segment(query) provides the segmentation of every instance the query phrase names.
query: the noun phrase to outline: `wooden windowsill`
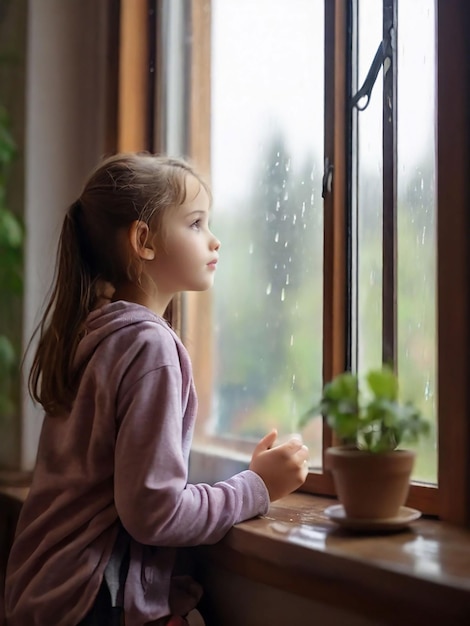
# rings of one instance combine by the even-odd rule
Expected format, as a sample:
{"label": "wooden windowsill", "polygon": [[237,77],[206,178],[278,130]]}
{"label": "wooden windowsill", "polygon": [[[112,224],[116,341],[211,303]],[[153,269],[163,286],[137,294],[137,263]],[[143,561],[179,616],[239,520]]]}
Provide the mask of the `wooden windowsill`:
{"label": "wooden windowsill", "polygon": [[[252,581],[330,606],[338,606],[379,624],[399,625],[408,624],[447,626],[468,624],[470,613],[470,531],[433,519],[420,518],[403,531],[386,534],[358,534],[341,529],[325,515],[324,508],[337,502],[333,499],[302,493],[295,493],[272,504],[266,516],[246,521],[234,527],[219,544],[199,548],[204,568],[223,568]],[[29,489],[20,479],[0,486],[0,493],[21,503]]]}
{"label": "wooden windowsill", "polygon": [[389,534],[355,534],[341,529],[327,518],[323,509],[336,502],[332,499],[297,493],[273,503],[266,516],[244,522],[233,528],[218,545],[202,547],[203,567],[221,567],[254,581],[332,606],[338,606],[381,624],[468,624],[470,613],[470,531],[434,520],[421,518],[402,531]]}

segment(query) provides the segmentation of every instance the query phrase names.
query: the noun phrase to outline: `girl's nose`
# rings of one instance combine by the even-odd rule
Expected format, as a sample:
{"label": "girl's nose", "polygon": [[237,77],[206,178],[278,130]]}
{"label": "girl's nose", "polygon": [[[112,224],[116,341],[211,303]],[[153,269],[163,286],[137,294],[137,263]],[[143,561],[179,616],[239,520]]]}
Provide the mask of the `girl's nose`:
{"label": "girl's nose", "polygon": [[221,246],[221,242],[214,236],[213,236],[211,248],[216,251],[218,251],[219,250]]}

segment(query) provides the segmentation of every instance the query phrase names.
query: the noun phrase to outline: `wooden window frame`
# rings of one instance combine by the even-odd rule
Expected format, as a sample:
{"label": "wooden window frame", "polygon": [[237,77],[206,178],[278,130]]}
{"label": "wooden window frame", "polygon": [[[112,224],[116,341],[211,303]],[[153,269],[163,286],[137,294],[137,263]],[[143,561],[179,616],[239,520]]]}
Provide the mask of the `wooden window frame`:
{"label": "wooden window frame", "polygon": [[[387,73],[380,72],[376,80],[382,80],[383,85],[382,106],[382,153],[383,165],[382,188],[382,348],[382,361],[397,369],[398,350],[397,345],[398,331],[397,318],[398,314],[397,255],[398,236],[397,229],[397,206],[398,112],[397,90],[398,74],[396,41],[392,43],[398,31],[398,0],[382,0],[383,16],[382,45],[386,44],[389,65]],[[431,515],[439,515],[438,485],[415,481],[411,485],[406,504]],[[352,355],[357,348],[348,336],[348,345],[344,346],[347,357],[347,370],[357,361],[357,354]],[[349,20],[351,31],[354,31],[354,23],[357,19],[357,15],[359,0],[350,0],[346,3],[351,15]],[[352,139],[353,130],[357,122],[353,122],[353,112],[348,108],[347,114],[350,127],[345,129]],[[354,42],[350,41],[352,63],[357,62],[357,38]],[[353,325],[352,302],[346,301],[346,309],[349,316],[347,323]],[[355,280],[351,271],[352,259],[348,259],[348,281]],[[347,85],[348,91],[352,96],[358,89],[358,85]],[[349,144],[347,158],[353,159],[352,152],[357,149]],[[353,200],[350,198],[345,201],[347,212]],[[354,193],[351,180],[349,195]],[[341,69],[335,66],[336,72]],[[351,73],[356,73],[354,68]]]}
{"label": "wooden window frame", "polygon": [[[465,0],[436,0],[437,68],[437,298],[438,324],[437,354],[438,374],[438,439],[439,443],[438,488],[412,484],[408,504],[444,520],[464,525],[470,524],[470,389],[467,382],[470,378],[470,311],[469,248],[467,238],[470,233],[470,178],[467,171],[470,164],[470,44],[466,35],[470,29],[470,9]],[[325,5],[325,20],[328,36],[325,42],[325,99],[330,105],[325,108],[325,154],[334,168],[332,189],[325,199],[325,275],[324,298],[324,380],[328,379],[345,369],[348,333],[346,236],[348,225],[346,209],[347,185],[345,174],[348,156],[346,133],[348,78],[345,61],[348,0],[326,0]],[[210,173],[210,146],[207,140],[210,132],[210,0],[192,0],[190,4],[192,53],[189,66],[190,104],[188,111],[188,154],[199,169],[208,177]],[[211,349],[207,345],[212,325],[209,293],[188,296],[184,325],[192,343],[188,346],[192,357],[200,402],[200,423],[208,415],[211,404]],[[312,493],[334,495],[331,477],[326,473],[311,472],[304,489]],[[323,441],[324,448],[332,443],[331,433],[325,425]],[[197,337],[204,337],[204,345],[198,344]]]}
{"label": "wooden window frame", "polygon": [[465,0],[437,0],[437,233],[438,389],[438,444],[439,516],[446,521],[470,525],[470,274],[470,178],[468,174],[470,163],[470,42],[468,35],[470,28],[470,7]]}

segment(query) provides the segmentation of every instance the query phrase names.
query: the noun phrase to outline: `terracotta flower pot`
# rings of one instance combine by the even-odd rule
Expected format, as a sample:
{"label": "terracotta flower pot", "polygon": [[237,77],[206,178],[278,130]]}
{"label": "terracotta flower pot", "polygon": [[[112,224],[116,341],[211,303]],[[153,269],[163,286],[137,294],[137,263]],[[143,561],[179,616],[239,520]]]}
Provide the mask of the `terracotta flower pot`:
{"label": "terracotta flower pot", "polygon": [[398,450],[382,453],[372,453],[345,446],[339,446],[326,449],[326,469],[331,470],[339,500],[343,506],[348,517],[362,519],[377,519],[392,518],[398,515],[400,507],[404,505],[409,489],[410,477],[414,462],[415,453],[407,450]]}

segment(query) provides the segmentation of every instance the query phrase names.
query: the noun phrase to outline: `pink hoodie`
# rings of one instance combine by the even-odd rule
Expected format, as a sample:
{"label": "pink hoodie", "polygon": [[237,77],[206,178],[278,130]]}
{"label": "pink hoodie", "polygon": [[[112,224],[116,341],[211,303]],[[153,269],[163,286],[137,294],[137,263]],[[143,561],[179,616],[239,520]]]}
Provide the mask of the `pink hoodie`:
{"label": "pink hoodie", "polygon": [[[170,583],[177,547],[217,542],[236,523],[266,512],[269,504],[267,489],[259,476],[248,470],[213,486],[187,484],[188,460],[197,405],[189,357],[182,343],[165,321],[143,306],[120,301],[106,305],[91,313],[87,321],[88,332],[77,349],[76,366],[84,369],[72,412],[62,417],[45,417],[39,445],[37,463],[29,496],[23,507],[8,564],[6,586],[6,607],[9,626],[75,626],[91,608],[113,548],[121,522],[130,536],[130,563],[124,593],[126,626],[138,626],[169,614]],[[172,599],[172,607],[191,608],[184,597]]]}

